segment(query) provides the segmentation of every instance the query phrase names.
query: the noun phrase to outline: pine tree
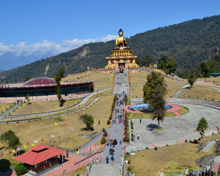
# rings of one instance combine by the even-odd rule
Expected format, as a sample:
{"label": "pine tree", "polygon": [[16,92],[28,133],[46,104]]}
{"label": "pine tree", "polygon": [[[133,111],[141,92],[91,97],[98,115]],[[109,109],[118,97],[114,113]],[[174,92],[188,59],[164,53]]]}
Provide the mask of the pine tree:
{"label": "pine tree", "polygon": [[165,80],[162,74],[161,74],[157,72],[153,72],[147,77],[147,81],[143,88],[144,96],[144,101],[149,104],[150,107],[154,109],[153,114],[152,112],[152,117],[153,121],[154,119],[158,120],[158,129],[160,125],[160,121],[163,121],[166,111],[165,104],[166,104],[165,100],[166,88]]}

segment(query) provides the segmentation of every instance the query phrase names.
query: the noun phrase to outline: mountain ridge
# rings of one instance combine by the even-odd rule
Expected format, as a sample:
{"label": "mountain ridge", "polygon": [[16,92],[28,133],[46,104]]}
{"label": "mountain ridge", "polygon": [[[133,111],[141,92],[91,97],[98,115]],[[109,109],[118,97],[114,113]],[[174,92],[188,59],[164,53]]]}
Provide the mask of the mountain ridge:
{"label": "mountain ridge", "polygon": [[[191,20],[177,24],[161,27],[145,32],[137,34],[128,38],[128,46],[132,49],[134,54],[143,59],[148,54],[153,58],[153,62],[157,63],[158,59],[164,54],[177,60],[178,64],[177,72],[183,72],[190,69],[195,68],[202,62],[209,59],[212,56],[216,54],[220,46],[220,15],[210,17],[206,17],[202,19],[197,19]],[[0,73],[0,79],[5,82],[20,82],[27,76],[31,78],[41,76],[53,77],[61,66],[64,66],[66,70],[66,74],[85,71],[88,66],[99,68],[107,65],[107,60],[104,58],[111,54],[111,50],[115,47],[113,39],[113,41],[92,43],[86,44],[78,48],[45,59],[39,60],[27,65],[14,69]]]}

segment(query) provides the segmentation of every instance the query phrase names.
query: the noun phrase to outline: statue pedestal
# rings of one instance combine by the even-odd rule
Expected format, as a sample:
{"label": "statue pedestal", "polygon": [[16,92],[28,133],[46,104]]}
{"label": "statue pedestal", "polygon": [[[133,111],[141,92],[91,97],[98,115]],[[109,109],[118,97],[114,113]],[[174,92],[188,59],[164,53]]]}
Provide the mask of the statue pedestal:
{"label": "statue pedestal", "polygon": [[124,50],[118,49],[120,50],[113,50],[111,51],[112,55],[110,57],[106,57],[107,61],[108,59],[108,65],[104,68],[109,69],[123,68],[127,68],[136,69],[140,67],[135,63],[135,59],[138,57],[132,54],[132,50],[128,49],[122,49]]}

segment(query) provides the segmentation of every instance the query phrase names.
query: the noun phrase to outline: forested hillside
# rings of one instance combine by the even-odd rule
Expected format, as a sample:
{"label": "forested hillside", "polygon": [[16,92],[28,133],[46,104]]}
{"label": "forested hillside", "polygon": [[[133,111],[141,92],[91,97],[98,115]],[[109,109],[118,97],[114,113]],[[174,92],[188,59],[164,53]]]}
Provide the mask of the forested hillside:
{"label": "forested hillside", "polygon": [[[220,15],[217,16],[209,17],[202,19],[197,19],[166,27],[159,28],[132,36],[128,40],[128,46],[133,50],[133,54],[138,55],[138,57],[143,58],[148,54],[153,58],[153,62],[157,63],[158,59],[164,54],[177,60],[178,64],[177,72],[181,73],[183,71],[198,67],[201,62],[209,60],[213,56],[219,54],[220,40]],[[114,41],[110,41],[105,43],[91,43],[65,53],[60,54],[56,56],[40,60],[24,66],[9,71],[1,72],[0,77],[1,81],[8,82],[17,82],[23,80],[27,76],[31,78],[41,76],[53,77],[56,73],[58,69],[62,66],[66,69],[66,74],[80,72],[86,70],[87,66],[90,66],[98,68],[103,67],[108,64],[105,57],[110,55],[111,48],[114,48]],[[126,29],[123,29],[125,33],[126,38]]]}

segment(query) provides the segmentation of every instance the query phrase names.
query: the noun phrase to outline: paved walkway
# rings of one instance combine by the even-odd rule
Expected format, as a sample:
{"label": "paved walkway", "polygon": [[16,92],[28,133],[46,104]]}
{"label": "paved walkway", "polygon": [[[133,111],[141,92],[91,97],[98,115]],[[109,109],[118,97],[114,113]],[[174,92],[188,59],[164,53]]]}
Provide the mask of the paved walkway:
{"label": "paved walkway", "polygon": [[[90,171],[90,176],[101,176],[105,175],[108,176],[119,175],[121,172],[121,168],[120,164],[124,161],[122,161],[124,156],[123,145],[124,125],[123,121],[124,119],[124,110],[125,106],[124,97],[125,94],[129,95],[129,91],[128,74],[127,70],[124,70],[124,73],[119,73],[117,69],[116,71],[114,88],[114,92],[115,96],[117,93],[117,99],[115,108],[113,114],[112,124],[110,129],[106,130],[109,132],[109,136],[108,141],[116,139],[118,144],[114,146],[116,147],[111,146],[114,150],[114,163],[115,164],[111,165],[111,159],[110,161],[111,155],[110,156],[109,153],[110,145],[108,146],[106,145],[103,152],[101,160],[100,165],[96,166],[98,165],[93,166],[91,172]],[[109,158],[109,164],[106,163],[106,159],[107,155]]]}
{"label": "paved walkway", "polygon": [[[109,130],[110,135],[109,136],[109,140],[113,140],[116,139],[118,143],[114,148],[113,146],[114,152],[114,157],[115,161],[114,162],[115,164],[119,164],[122,163],[122,148],[123,144],[124,126],[124,122],[123,124],[124,116],[124,107],[125,109],[124,96],[125,94],[129,95],[129,87],[127,73],[128,75],[127,70],[124,70],[124,73],[116,73],[119,71],[116,71],[115,80],[114,90],[114,94],[117,94],[117,99],[115,108],[113,114],[113,119],[112,121],[113,123],[110,129]],[[109,146],[105,146],[101,162],[101,164],[105,164],[106,163],[106,159],[107,155],[110,159],[111,157],[111,155],[109,155],[110,145]]]}
{"label": "paved walkway", "polygon": [[[72,155],[70,154],[69,158],[67,158],[68,161],[61,164],[60,167],[58,167],[54,169],[48,173],[44,174],[44,176],[50,176],[63,175],[68,173],[79,168],[88,164],[91,162],[91,158],[88,158],[79,164],[75,165],[73,164],[76,163],[78,161],[82,160],[84,157],[77,155]],[[99,158],[99,154],[92,156],[93,160],[95,158]]]}
{"label": "paved walkway", "polygon": [[89,175],[90,176],[119,176],[119,173],[121,173],[121,168],[120,164],[115,164],[112,166],[113,165],[100,164],[98,165],[94,165],[93,164],[92,169]]}

